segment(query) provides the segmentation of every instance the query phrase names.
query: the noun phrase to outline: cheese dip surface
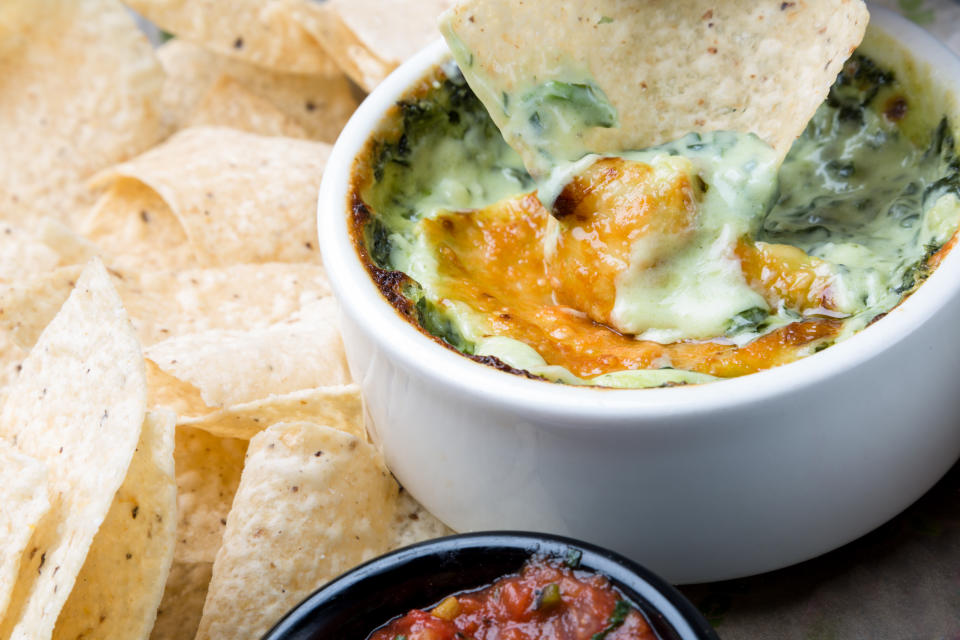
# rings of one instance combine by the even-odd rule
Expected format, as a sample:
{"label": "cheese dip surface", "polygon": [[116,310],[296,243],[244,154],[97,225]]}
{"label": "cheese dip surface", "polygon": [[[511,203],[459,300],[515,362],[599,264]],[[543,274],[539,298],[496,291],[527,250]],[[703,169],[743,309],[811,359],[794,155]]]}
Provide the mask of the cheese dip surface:
{"label": "cheese dip surface", "polygon": [[[354,241],[372,276],[391,303],[423,331],[464,355],[512,372],[559,382],[617,387],[644,387],[705,382],[770,368],[822,350],[866,327],[915,289],[949,249],[960,218],[960,165],[946,118],[930,123],[926,145],[916,145],[898,126],[911,109],[911,100],[892,73],[857,53],[845,65],[828,97],[779,167],[775,151],[752,134],[729,132],[692,133],[665,145],[613,155],[589,155],[558,169],[536,186],[453,64],[438,69],[394,108],[355,166],[352,188]],[[553,94],[580,96],[560,87]]]}

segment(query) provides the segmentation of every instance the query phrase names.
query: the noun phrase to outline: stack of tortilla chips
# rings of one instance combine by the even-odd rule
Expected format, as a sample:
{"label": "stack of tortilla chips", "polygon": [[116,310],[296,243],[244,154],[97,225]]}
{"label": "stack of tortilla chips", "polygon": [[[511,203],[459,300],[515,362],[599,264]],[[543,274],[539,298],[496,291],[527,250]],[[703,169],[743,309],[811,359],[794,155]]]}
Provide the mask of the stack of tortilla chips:
{"label": "stack of tortilla chips", "polygon": [[[362,399],[346,365],[337,324],[339,314],[318,255],[315,216],[317,190],[332,143],[361,98],[401,61],[436,37],[436,18],[453,0],[156,0],[77,0],[1,0],[0,5],[0,550],[0,640],[257,638],[311,591],[362,561],[396,547],[450,532],[401,490],[366,437]],[[736,28],[694,1],[631,3],[598,0],[586,4],[597,19],[566,26],[591,30],[588,42],[612,40],[600,30],[654,24],[648,10],[670,26],[685,15],[702,30]],[[501,49],[484,15],[467,6],[450,18],[484,60]],[[782,24],[810,4],[763,1]],[[137,26],[134,11],[169,39],[155,47]],[[555,5],[537,0],[522,12],[535,26]],[[714,70],[715,44],[697,57]],[[750,2],[737,0],[741,18],[753,20]],[[689,67],[667,55],[657,68]],[[600,79],[621,78],[614,68]]]}
{"label": "stack of tortilla chips", "polygon": [[[396,65],[436,36],[435,21],[449,0],[340,1],[280,0],[131,0],[126,7],[118,0],[5,0],[0,6],[0,348],[0,639],[89,638],[257,638],[309,592],[366,559],[403,545],[450,532],[402,491],[365,435],[362,400],[346,365],[338,328],[338,310],[319,259],[315,221],[316,193],[332,143],[362,97]],[[134,11],[163,31],[167,42],[150,44],[136,23]]]}

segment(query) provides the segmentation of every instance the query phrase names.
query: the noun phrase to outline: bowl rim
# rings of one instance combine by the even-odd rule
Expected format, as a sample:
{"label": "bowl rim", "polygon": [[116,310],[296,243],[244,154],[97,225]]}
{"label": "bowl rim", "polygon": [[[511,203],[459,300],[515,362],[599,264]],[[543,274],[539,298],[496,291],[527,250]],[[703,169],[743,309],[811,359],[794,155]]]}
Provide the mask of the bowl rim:
{"label": "bowl rim", "polygon": [[[950,251],[939,266],[913,294],[874,324],[830,348],[785,365],[734,378],[704,384],[650,389],[616,389],[568,385],[523,378],[476,362],[435,342],[420,332],[383,297],[360,260],[348,229],[348,187],[354,161],[388,109],[431,69],[450,58],[446,43],[440,38],[401,65],[370,94],[351,117],[334,146],[325,169],[318,200],[318,231],[323,260],[346,321],[355,324],[395,361],[430,384],[523,415],[549,416],[557,426],[590,427],[589,420],[636,425],[639,419],[704,415],[749,403],[774,400],[844,375],[917,331],[954,296],[960,295],[960,250]],[[879,28],[902,45],[937,83],[943,83],[956,95],[960,95],[960,58],[932,35],[890,9],[871,6],[870,28]],[[646,428],[655,428],[648,419]]]}
{"label": "bowl rim", "polygon": [[[403,570],[409,562],[433,556],[439,559],[457,552],[478,552],[495,549],[525,551],[532,558],[537,552],[559,556],[559,551],[573,548],[581,552],[580,562],[585,570],[606,576],[613,586],[623,591],[634,592],[675,630],[682,640],[719,640],[716,632],[700,611],[673,585],[641,565],[616,552],[581,540],[553,534],[505,530],[457,534],[428,540],[394,550],[357,566],[317,589],[289,611],[263,636],[263,640],[286,640],[297,627],[329,603],[351,600],[347,596],[367,579],[386,576]],[[474,584],[468,579],[468,584],[453,593],[483,588],[485,584]],[[373,621],[370,633],[390,621]],[[398,611],[395,615],[403,615],[407,611]],[[635,602],[642,610],[646,605]],[[646,616],[652,611],[644,610]]]}

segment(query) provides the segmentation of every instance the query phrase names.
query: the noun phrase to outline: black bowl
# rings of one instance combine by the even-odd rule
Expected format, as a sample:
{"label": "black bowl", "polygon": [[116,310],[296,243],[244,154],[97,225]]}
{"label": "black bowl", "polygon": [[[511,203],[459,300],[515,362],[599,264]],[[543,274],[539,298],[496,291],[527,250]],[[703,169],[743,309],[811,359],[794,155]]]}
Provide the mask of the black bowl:
{"label": "black bowl", "polygon": [[263,640],[316,640],[334,638],[341,640],[365,640],[374,630],[414,608],[427,608],[451,594],[482,587],[507,574],[516,573],[529,558],[536,554],[565,557],[570,550],[580,551],[580,567],[603,575],[644,613],[660,640],[719,640],[709,623],[678,591],[662,579],[635,563],[613,552],[576,540],[553,535],[518,532],[486,532],[451,536],[429,541],[403,548],[365,563],[320,588],[291,611],[265,635]]}

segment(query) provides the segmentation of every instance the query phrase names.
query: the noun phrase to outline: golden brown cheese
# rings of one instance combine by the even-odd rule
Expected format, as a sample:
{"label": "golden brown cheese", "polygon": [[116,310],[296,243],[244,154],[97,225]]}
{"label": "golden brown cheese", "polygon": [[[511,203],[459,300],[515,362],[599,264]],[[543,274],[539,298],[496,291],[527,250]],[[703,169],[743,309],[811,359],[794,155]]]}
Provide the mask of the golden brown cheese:
{"label": "golden brown cheese", "polygon": [[[655,236],[667,253],[682,245],[695,228],[698,200],[701,189],[687,171],[678,171],[665,178],[643,163],[611,158],[597,162],[573,180],[557,200],[559,223],[542,205],[533,192],[477,210],[441,213],[420,223],[421,230],[438,261],[437,295],[466,303],[484,316],[484,332],[520,340],[537,351],[548,363],[564,367],[584,379],[615,371],[672,367],[723,377],[737,376],[793,361],[839,333],[841,323],[824,318],[792,323],[741,347],[719,341],[662,344],[621,334],[610,326],[609,318],[615,300],[617,277],[631,265],[631,245],[643,235]],[[782,300],[798,309],[830,307],[829,283],[815,272],[819,261],[797,250],[787,251],[777,245],[753,244],[744,239],[738,248],[747,281],[769,301]]]}

